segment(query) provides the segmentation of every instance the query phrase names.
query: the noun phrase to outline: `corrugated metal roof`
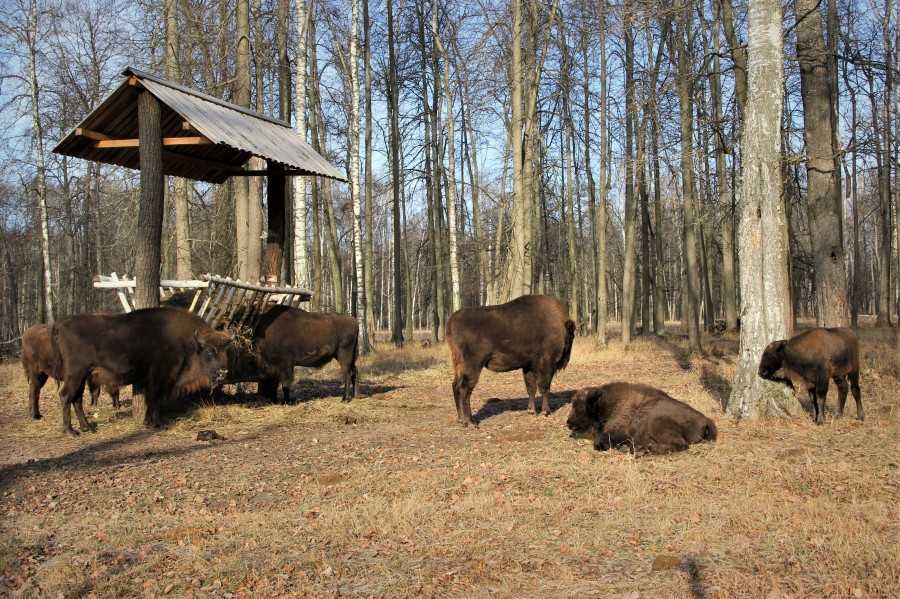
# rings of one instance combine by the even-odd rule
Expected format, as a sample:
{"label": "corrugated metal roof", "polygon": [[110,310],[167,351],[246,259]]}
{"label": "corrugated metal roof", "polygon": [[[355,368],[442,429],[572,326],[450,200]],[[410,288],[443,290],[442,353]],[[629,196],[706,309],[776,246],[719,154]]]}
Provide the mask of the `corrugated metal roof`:
{"label": "corrugated metal roof", "polygon": [[[144,89],[155,96],[162,105],[161,124],[163,137],[177,137],[197,135],[181,126],[186,121],[196,131],[213,143],[203,145],[165,146],[163,152],[164,174],[217,183],[224,181],[253,156],[280,163],[287,168],[318,176],[346,180],[344,173],[332,165],[299,136],[288,124],[129,67],[123,74],[136,77]],[[137,98],[141,88],[128,84],[128,78],[79,124],[78,128],[99,132],[115,139],[138,138]],[[94,140],[78,135],[74,129],[53,149],[58,153],[138,169],[139,153],[137,148],[97,148]]]}

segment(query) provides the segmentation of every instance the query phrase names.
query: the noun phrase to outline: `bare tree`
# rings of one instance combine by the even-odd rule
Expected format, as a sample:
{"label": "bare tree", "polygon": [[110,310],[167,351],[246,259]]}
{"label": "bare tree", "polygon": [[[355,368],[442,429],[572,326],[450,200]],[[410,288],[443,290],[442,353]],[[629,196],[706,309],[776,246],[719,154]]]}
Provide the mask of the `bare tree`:
{"label": "bare tree", "polygon": [[753,183],[743,187],[740,211],[738,249],[741,264],[740,281],[742,303],[739,362],[727,407],[727,413],[739,418],[753,418],[768,415],[798,414],[803,410],[787,386],[761,379],[758,375],[759,358],[769,341],[790,337],[792,317],[788,290],[790,283],[787,269],[788,245],[785,210],[781,195],[782,184],[780,128],[783,96],[782,11],[780,0],[751,0],[749,12],[748,85],[742,144],[743,163],[747,174],[745,180]]}
{"label": "bare tree", "polygon": [[[306,106],[307,102],[307,61],[309,37],[308,32],[309,19],[306,0],[296,0],[296,19],[297,45],[294,86],[295,116],[296,130],[302,139],[306,140],[307,130]],[[294,284],[307,287],[309,279],[307,240],[307,188],[305,176],[293,178],[293,268]]]}

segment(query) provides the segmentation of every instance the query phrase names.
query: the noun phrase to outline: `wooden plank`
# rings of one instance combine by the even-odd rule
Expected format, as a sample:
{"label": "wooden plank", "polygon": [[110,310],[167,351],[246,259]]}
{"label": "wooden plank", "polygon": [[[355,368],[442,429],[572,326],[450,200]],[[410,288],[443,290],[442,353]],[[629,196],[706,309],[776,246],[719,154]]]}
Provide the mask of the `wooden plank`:
{"label": "wooden plank", "polygon": [[[129,302],[124,290],[122,288],[118,288],[117,295],[121,304],[122,304],[123,308],[126,313],[130,313],[133,309]],[[118,279],[117,274],[114,272],[111,273],[111,278],[115,280]]]}
{"label": "wooden plank", "polygon": [[250,283],[228,279],[214,275],[207,274],[200,277],[206,281],[213,282],[221,284],[225,284],[268,293],[284,293],[308,296],[312,297],[312,291],[297,287],[287,287],[269,286]]}
{"label": "wooden plank", "polygon": [[79,136],[98,141],[109,140],[113,138],[103,133],[96,131],[88,129],[80,128],[75,128],[75,134]]}
{"label": "wooden plank", "polygon": [[189,312],[194,312],[196,305],[197,307],[198,300],[202,294],[203,288],[198,288],[195,293],[189,308]]}
{"label": "wooden plank", "polygon": [[[206,145],[213,144],[210,140],[202,136],[187,136],[183,137],[166,137],[162,138],[162,145],[165,147],[177,146]],[[135,148],[139,146],[139,139],[135,138],[119,139],[106,138],[95,142],[94,147],[99,149],[122,148]]]}

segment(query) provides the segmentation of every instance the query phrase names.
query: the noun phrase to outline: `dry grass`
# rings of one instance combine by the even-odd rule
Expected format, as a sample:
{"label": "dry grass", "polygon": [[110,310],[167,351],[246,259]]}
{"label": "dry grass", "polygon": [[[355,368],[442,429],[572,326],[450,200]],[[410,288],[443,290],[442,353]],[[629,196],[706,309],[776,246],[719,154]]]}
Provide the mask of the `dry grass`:
{"label": "dry grass", "polygon": [[[302,375],[293,392],[306,400],[294,406],[270,405],[251,395],[203,400],[160,432],[135,429],[126,410],[114,413],[105,395],[96,416],[99,432],[69,441],[57,433],[58,411],[52,384],[44,391],[44,421],[28,421],[24,381],[18,364],[0,364],[0,595],[31,596],[378,596],[823,597],[895,597],[900,590],[898,480],[897,339],[892,331],[863,330],[865,424],[846,417],[816,428],[809,420],[734,423],[720,409],[734,366],[734,342],[710,342],[711,356],[690,359],[679,337],[665,342],[638,340],[627,353],[615,342],[600,352],[587,340],[578,339],[570,367],[557,377],[555,411],[548,419],[529,415],[520,374],[484,373],[472,399],[481,427],[461,430],[455,423],[445,346],[380,351],[364,360],[361,379],[366,397],[343,405],[335,367]],[[619,452],[600,453],[566,435],[564,391],[616,379],[651,383],[713,416],[720,428],[720,441],[671,456],[638,458]],[[194,441],[197,429],[217,429],[227,440],[210,444]]]}

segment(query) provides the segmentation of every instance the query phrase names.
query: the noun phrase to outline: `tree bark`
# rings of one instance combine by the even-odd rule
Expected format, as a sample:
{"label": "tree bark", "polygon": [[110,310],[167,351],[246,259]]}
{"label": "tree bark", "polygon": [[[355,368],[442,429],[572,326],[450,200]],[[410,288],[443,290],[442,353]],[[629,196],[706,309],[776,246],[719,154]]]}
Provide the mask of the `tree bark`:
{"label": "tree bark", "polygon": [[348,129],[350,150],[350,174],[353,220],[352,228],[355,265],[356,297],[357,317],[359,324],[359,350],[363,355],[371,350],[368,336],[366,283],[364,273],[363,257],[364,253],[361,226],[362,216],[359,178],[360,172],[359,131],[359,88],[357,71],[358,67],[358,38],[359,0],[351,0],[351,22],[348,78],[351,89],[351,100],[350,121]]}
{"label": "tree bark", "polygon": [[600,160],[598,176],[600,189],[597,206],[595,235],[597,243],[597,276],[596,287],[597,323],[596,344],[601,348],[607,346],[607,314],[608,310],[606,233],[607,225],[608,164],[607,96],[606,10],[608,0],[598,0],[598,6],[600,65],[599,128],[601,139],[599,154]]}
{"label": "tree bark", "polygon": [[374,276],[375,264],[374,241],[375,236],[374,223],[374,185],[372,133],[373,128],[372,95],[371,44],[370,36],[371,22],[369,16],[369,0],[362,0],[364,92],[365,128],[364,136],[365,188],[365,201],[364,216],[365,230],[363,238],[363,269],[365,281],[366,309],[366,318],[370,332],[373,336],[378,324],[374,314],[375,299],[374,294],[375,287]]}
{"label": "tree bark", "polygon": [[[236,21],[236,30],[237,44],[235,66],[234,93],[234,101],[237,105],[250,108],[250,53],[249,0],[237,0]],[[238,277],[244,280],[251,280],[251,269],[248,252],[252,233],[249,229],[250,209],[249,179],[245,177],[236,177],[234,181],[235,225],[236,229],[235,243]]]}
{"label": "tree bark", "polygon": [[400,138],[398,118],[399,100],[393,14],[393,0],[386,0],[388,55],[388,73],[387,77],[390,124],[390,141],[391,153],[390,160],[393,201],[392,205],[394,256],[394,296],[391,340],[397,348],[402,347],[404,343],[403,329],[404,325],[403,312],[404,302],[408,289],[403,288],[403,271],[401,261],[402,248],[400,210],[402,181],[400,177]]}
{"label": "tree bark", "polygon": [[[309,20],[306,0],[296,0],[296,17],[297,45],[294,86],[295,120],[297,133],[305,141],[307,136],[306,106],[307,102],[307,63],[309,36],[308,31]],[[293,177],[292,185],[293,197],[292,207],[293,227],[293,263],[292,268],[294,284],[303,287],[308,287],[309,277],[307,239],[307,182],[304,176]]]}
{"label": "tree bark", "polygon": [[782,48],[782,12],[780,0],[754,0],[750,3],[749,24],[749,79],[742,145],[743,163],[747,173],[745,180],[753,184],[744,186],[738,239],[738,248],[741,265],[740,280],[742,302],[739,363],[726,411],[736,418],[753,418],[769,415],[799,415],[802,409],[789,387],[758,378],[758,367],[761,354],[769,341],[790,337],[791,310],[788,289],[790,284],[787,274],[788,241],[786,232],[784,204],[781,198],[781,141],[780,131],[783,87]]}
{"label": "tree bark", "polygon": [[808,194],[816,287],[821,327],[847,326],[849,322],[846,274],[844,270],[844,251],[842,235],[841,205],[832,142],[833,138],[832,103],[827,54],[817,0],[795,0],[795,14],[801,19],[796,25],[797,53],[801,76],[801,92],[804,110],[804,137],[806,142]]}
{"label": "tree bark", "polygon": [[141,193],[137,226],[138,234],[135,240],[135,271],[136,287],[134,297],[135,308],[159,307],[160,298],[159,287],[160,277],[162,228],[164,209],[164,178],[162,164],[162,139],[160,119],[160,103],[150,92],[142,91],[138,97],[139,149]]}
{"label": "tree bark", "polygon": [[512,52],[510,76],[511,82],[511,131],[514,199],[511,217],[511,234],[507,261],[509,288],[508,301],[526,293],[530,284],[530,273],[526,271],[525,262],[531,258],[527,255],[530,237],[530,199],[526,194],[526,175],[523,168],[523,135],[525,123],[523,113],[522,32],[522,0],[512,0]]}
{"label": "tree bark", "polygon": [[623,7],[625,53],[624,57],[625,81],[625,127],[624,154],[625,170],[624,243],[622,298],[622,314],[621,327],[623,344],[627,348],[631,340],[634,314],[636,260],[636,234],[634,189],[633,116],[636,110],[634,83],[634,38],[632,21],[633,17],[631,0],[624,0]]}

